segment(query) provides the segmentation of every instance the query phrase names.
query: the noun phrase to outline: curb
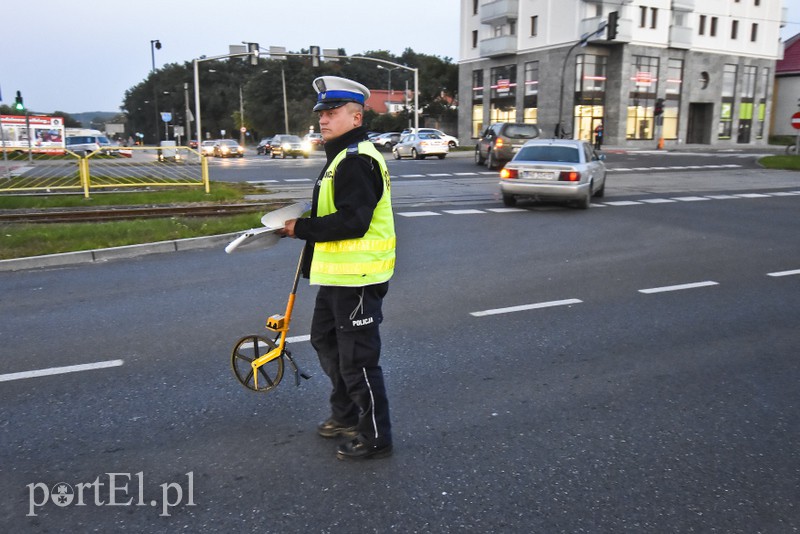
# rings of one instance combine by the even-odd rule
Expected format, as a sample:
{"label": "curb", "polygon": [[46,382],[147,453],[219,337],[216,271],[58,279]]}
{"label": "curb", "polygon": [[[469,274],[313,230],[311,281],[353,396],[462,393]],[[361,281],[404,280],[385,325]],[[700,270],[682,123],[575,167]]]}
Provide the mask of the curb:
{"label": "curb", "polygon": [[211,236],[182,239],[101,249],[82,251],[0,260],[0,272],[16,271],[40,268],[56,267],[105,262],[120,259],[128,259],[151,254],[201,249],[225,245],[243,232],[236,232]]}

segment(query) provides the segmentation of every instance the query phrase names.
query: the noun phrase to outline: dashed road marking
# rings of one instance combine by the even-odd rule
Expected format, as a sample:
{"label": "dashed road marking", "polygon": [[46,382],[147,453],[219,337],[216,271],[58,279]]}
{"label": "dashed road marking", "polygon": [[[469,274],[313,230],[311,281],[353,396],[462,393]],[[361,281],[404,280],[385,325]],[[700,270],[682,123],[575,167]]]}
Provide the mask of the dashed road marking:
{"label": "dashed road marking", "polygon": [[800,275],[800,269],[796,269],[794,270],[790,270],[777,272],[767,273],[767,276],[774,277],[780,277],[787,276]]}
{"label": "dashed road marking", "polygon": [[699,282],[667,286],[643,289],[638,290],[640,293],[651,294],[684,290],[718,285],[718,283],[713,281],[702,281],[704,282]]}
{"label": "dashed road marking", "polygon": [[0,375],[0,382],[10,381],[47,376],[107,368],[116,367],[123,365],[123,360],[116,360],[104,361],[87,364],[83,364],[59,367],[48,368],[29,371],[12,373]]}
{"label": "dashed road marking", "polygon": [[478,317],[511,313],[530,310],[561,306],[567,306],[583,302],[578,299],[567,299],[564,300],[545,302],[508,307],[471,312],[470,315]]}

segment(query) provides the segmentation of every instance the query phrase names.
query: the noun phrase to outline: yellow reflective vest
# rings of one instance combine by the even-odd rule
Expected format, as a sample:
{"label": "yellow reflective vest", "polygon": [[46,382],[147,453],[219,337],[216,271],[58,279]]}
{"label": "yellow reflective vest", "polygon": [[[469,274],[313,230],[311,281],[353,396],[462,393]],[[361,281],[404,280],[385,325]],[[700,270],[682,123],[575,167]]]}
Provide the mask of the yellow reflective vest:
{"label": "yellow reflective vest", "polygon": [[[365,235],[359,238],[325,242],[316,242],[310,269],[310,285],[346,286],[357,287],[385,282],[393,275],[395,263],[395,248],[396,240],[391,202],[389,173],[384,159],[371,142],[362,140],[357,146],[358,154],[370,156],[378,163],[383,179],[383,192],[374,211],[370,225]],[[353,148],[349,147],[337,154],[326,169],[320,184],[316,216],[321,217],[337,212],[334,202],[334,177],[337,167]]]}

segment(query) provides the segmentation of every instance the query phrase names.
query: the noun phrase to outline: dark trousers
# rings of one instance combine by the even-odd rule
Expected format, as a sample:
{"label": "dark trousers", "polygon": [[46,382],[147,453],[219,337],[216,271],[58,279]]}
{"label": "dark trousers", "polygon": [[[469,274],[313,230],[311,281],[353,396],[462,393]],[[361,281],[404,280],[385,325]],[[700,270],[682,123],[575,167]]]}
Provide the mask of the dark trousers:
{"label": "dark trousers", "polygon": [[379,325],[382,320],[382,301],[388,289],[388,282],[364,287],[346,287],[320,286],[316,299],[311,329],[311,343],[317,352],[322,369],[331,380],[332,390],[330,401],[332,418],[344,424],[357,424],[360,439],[379,446],[391,443],[391,428],[388,403],[382,370],[379,364],[381,345]]}

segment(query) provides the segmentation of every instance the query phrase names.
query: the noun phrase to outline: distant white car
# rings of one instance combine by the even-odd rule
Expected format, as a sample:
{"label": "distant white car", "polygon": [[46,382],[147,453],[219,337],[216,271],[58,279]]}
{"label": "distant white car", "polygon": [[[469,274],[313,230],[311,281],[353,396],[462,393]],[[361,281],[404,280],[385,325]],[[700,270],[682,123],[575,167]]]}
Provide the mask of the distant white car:
{"label": "distant white car", "polygon": [[401,137],[400,141],[391,148],[395,159],[399,160],[403,157],[410,157],[414,159],[423,159],[430,155],[434,155],[443,160],[449,152],[449,146],[447,142],[436,134],[430,133],[410,133]]}
{"label": "distant white car", "polygon": [[454,148],[459,146],[459,142],[457,138],[453,136],[446,134],[440,130],[432,128],[420,128],[416,129],[412,128],[411,129],[407,129],[402,132],[403,135],[410,133],[416,132],[421,133],[431,133],[437,135],[448,143],[449,148]]}

